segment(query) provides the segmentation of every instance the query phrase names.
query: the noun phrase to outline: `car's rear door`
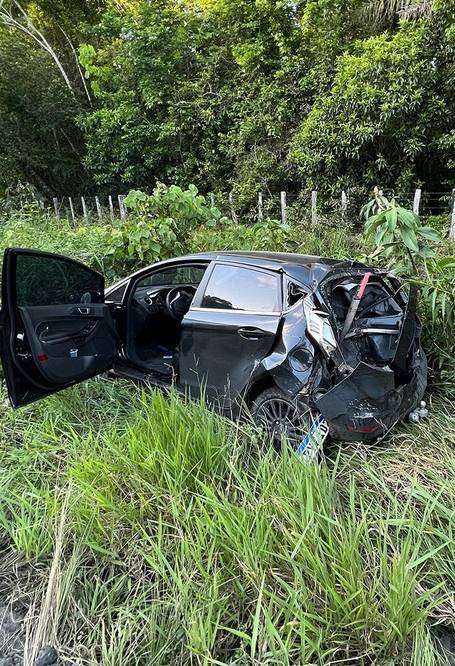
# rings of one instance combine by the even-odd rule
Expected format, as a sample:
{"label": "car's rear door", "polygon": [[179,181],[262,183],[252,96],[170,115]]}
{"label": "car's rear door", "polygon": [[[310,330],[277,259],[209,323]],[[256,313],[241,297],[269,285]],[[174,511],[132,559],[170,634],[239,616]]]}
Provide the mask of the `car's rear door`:
{"label": "car's rear door", "polygon": [[229,262],[216,262],[207,272],[190,309],[183,319],[180,349],[180,381],[183,386],[190,388],[192,394],[197,394],[203,385],[210,400],[216,400],[228,409],[248,384],[259,363],[271,352],[275,342],[281,318],[281,273]]}
{"label": "car's rear door", "polygon": [[117,353],[117,336],[108,305],[104,301],[104,277],[79,262],[58,255],[23,249],[6,249],[4,256],[2,278],[2,303],[0,336],[2,361],[9,395],[12,405],[17,408],[110,369]]}

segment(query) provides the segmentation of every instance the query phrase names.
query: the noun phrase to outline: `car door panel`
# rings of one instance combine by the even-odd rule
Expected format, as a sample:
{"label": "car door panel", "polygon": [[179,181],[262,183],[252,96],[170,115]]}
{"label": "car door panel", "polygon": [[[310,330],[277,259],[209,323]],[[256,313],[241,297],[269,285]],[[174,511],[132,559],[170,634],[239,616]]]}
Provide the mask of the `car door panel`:
{"label": "car door panel", "polygon": [[272,271],[221,260],[213,262],[195,297],[191,308],[183,319],[180,352],[180,380],[182,387],[189,387],[192,393],[198,395],[201,385],[209,399],[218,401],[219,405],[230,412],[234,403],[250,382],[258,366],[273,349],[281,319],[282,281],[280,271]]}
{"label": "car door panel", "polygon": [[182,325],[182,339],[180,351],[180,380],[197,396],[202,385],[210,400],[218,401],[228,409],[241,391],[247,386],[256,367],[270,352],[274,344],[280,320],[280,314],[249,314],[241,312],[191,309],[184,318]]}
{"label": "car door panel", "polygon": [[7,248],[4,257],[2,279],[2,303],[0,336],[2,361],[10,400],[14,408],[29,403],[110,369],[113,365],[117,353],[118,339],[114,323],[108,305],[104,303],[104,277],[75,260],[57,255],[30,250]]}
{"label": "car door panel", "polygon": [[111,366],[115,358],[116,340],[113,322],[107,304],[89,304],[76,305],[21,307],[19,311],[34,360],[46,380],[52,383],[64,383],[76,381],[89,375],[91,376],[103,371],[107,365]]}

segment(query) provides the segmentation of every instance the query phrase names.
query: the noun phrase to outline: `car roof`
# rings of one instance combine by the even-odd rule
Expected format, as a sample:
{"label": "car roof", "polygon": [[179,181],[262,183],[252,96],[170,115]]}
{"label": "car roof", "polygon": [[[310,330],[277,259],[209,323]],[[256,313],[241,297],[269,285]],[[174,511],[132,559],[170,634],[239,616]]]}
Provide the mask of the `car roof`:
{"label": "car roof", "polygon": [[313,287],[317,284],[332,270],[336,267],[344,268],[365,268],[364,264],[350,260],[343,260],[303,254],[265,251],[212,251],[185,255],[158,262],[153,265],[139,270],[109,287],[108,292],[112,291],[124,281],[141,276],[152,268],[170,266],[180,262],[221,261],[228,263],[243,264],[247,266],[269,270],[283,272],[293,279]]}
{"label": "car roof", "polygon": [[261,251],[222,251],[220,252],[209,252],[192,255],[191,258],[201,258],[221,261],[229,263],[239,263],[259,268],[264,268],[268,270],[282,271],[292,278],[303,282],[308,285],[313,285],[320,282],[334,267],[344,267],[348,268],[365,266],[361,263],[350,260],[343,260],[312,255],[307,255],[292,253]]}
{"label": "car roof", "polygon": [[319,257],[317,256],[292,253],[265,251],[221,251],[217,252],[206,252],[191,256],[203,257],[211,260],[220,259],[227,261],[246,263],[263,267],[268,266],[276,269],[287,264],[294,264],[307,267],[308,268],[316,263],[321,264],[332,265],[340,262],[339,260]]}

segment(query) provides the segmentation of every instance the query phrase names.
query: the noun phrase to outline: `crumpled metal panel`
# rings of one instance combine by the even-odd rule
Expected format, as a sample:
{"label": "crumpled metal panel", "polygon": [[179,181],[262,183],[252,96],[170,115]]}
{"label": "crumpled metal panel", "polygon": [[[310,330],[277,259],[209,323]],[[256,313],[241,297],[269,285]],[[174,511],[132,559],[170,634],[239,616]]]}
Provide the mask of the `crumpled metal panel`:
{"label": "crumpled metal panel", "polygon": [[285,313],[282,323],[281,335],[277,335],[277,343],[270,354],[262,360],[260,366],[261,372],[270,373],[279,388],[290,395],[294,395],[302,389],[308,382],[313,369],[314,353],[314,347],[305,335],[306,326],[302,302],[294,308]]}
{"label": "crumpled metal panel", "polygon": [[421,353],[410,382],[395,387],[395,374],[390,367],[379,368],[360,362],[349,375],[330,390],[323,394],[315,401],[318,408],[329,423],[331,435],[339,439],[353,440],[376,439],[386,434],[397,422],[403,418],[421,401],[426,385],[426,357]]}

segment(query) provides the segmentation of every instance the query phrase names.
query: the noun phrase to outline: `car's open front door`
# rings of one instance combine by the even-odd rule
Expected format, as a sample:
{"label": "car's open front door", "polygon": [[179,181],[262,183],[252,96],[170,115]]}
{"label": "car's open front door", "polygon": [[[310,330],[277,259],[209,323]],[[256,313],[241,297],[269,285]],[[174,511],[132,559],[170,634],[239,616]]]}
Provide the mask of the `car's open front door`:
{"label": "car's open front door", "polygon": [[113,321],[108,306],[104,302],[104,277],[75,260],[57,255],[22,249],[6,249],[4,256],[2,279],[1,342],[1,356],[10,399],[13,406],[17,408],[101,373],[111,368],[117,352],[117,338]]}

